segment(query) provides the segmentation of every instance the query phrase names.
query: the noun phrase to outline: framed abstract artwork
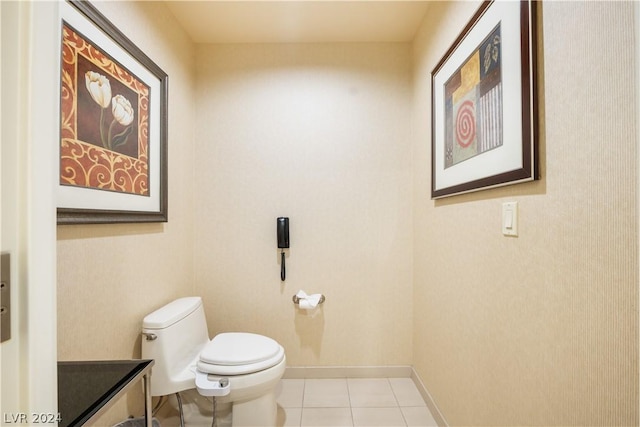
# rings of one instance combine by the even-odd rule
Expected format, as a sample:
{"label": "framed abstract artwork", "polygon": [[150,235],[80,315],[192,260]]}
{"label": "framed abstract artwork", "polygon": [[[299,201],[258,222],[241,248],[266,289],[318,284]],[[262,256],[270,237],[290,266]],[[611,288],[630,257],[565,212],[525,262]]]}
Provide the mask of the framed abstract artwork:
{"label": "framed abstract artwork", "polygon": [[138,222],[167,222],[167,98],[168,76],[92,5],[85,1],[60,2],[62,18],[61,26],[60,113],[59,177],[57,197],[57,218],[59,224]]}
{"label": "framed abstract artwork", "polygon": [[535,75],[536,67],[536,3],[531,1],[507,2],[485,1],[432,72],[432,188],[431,195],[433,199],[538,179],[537,166],[537,115]]}

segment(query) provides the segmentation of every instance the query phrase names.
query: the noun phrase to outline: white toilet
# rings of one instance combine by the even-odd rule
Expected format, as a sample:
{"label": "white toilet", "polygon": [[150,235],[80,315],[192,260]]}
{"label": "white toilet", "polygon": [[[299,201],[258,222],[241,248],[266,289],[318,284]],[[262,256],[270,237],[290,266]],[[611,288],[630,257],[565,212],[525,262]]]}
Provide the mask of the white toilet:
{"label": "white toilet", "polygon": [[221,333],[210,341],[201,297],[188,297],[176,300],[146,316],[143,321],[142,359],[155,359],[151,380],[151,396],[160,396],[177,394],[184,395],[192,405],[208,405],[199,412],[204,413],[210,410],[207,399],[198,396],[198,392],[205,396],[215,396],[218,403],[231,403],[232,426],[275,426],[277,414],[275,389],[285,370],[286,360],[283,347],[272,339],[261,335],[246,333]]}

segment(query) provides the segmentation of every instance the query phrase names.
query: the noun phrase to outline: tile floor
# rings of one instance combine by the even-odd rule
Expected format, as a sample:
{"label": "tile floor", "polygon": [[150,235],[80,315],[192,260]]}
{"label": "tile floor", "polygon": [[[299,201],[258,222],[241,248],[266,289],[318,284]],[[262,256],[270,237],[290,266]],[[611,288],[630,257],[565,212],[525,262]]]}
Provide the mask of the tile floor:
{"label": "tile floor", "polygon": [[332,427],[341,426],[365,427],[384,426],[438,426],[414,384],[410,378],[384,378],[362,379],[348,378],[346,379],[282,379],[277,389],[278,415],[278,426],[295,426],[304,427],[311,426]]}

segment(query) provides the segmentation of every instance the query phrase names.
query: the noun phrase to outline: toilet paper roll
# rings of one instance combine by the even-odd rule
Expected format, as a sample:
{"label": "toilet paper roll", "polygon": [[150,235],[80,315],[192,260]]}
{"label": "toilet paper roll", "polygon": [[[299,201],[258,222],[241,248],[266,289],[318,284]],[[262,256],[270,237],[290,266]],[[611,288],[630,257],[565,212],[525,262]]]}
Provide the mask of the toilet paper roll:
{"label": "toilet paper roll", "polygon": [[313,305],[309,300],[305,299],[301,299],[298,304],[299,308],[304,310],[308,310],[316,308],[316,305]]}
{"label": "toilet paper roll", "polygon": [[307,295],[305,291],[300,290],[296,295],[299,299],[298,306],[301,309],[306,310],[310,310],[315,309],[318,305],[320,301],[322,294],[317,294]]}

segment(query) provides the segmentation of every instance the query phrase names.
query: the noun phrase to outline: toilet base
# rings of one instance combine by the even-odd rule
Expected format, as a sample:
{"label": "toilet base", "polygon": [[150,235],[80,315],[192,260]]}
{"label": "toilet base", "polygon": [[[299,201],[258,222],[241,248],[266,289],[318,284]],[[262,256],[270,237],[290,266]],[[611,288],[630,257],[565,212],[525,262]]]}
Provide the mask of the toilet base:
{"label": "toilet base", "polygon": [[[243,427],[256,426],[275,427],[277,423],[277,404],[274,390],[248,400],[230,402],[220,398],[217,399],[216,409],[217,427]],[[212,423],[213,411],[212,399],[200,395],[193,389],[181,392],[183,412],[185,427],[210,427]],[[180,426],[179,415],[176,414],[163,421],[163,425]],[[170,406],[177,411],[177,398],[173,395],[168,397]]]}
{"label": "toilet base", "polygon": [[244,427],[255,426],[276,427],[277,407],[275,393],[272,391],[253,399],[245,401],[232,402],[232,427]]}

